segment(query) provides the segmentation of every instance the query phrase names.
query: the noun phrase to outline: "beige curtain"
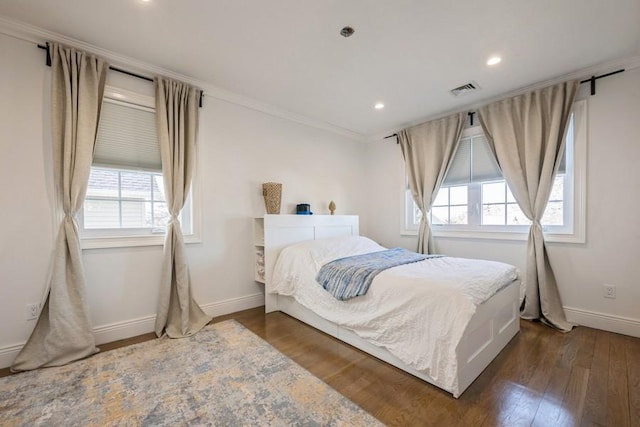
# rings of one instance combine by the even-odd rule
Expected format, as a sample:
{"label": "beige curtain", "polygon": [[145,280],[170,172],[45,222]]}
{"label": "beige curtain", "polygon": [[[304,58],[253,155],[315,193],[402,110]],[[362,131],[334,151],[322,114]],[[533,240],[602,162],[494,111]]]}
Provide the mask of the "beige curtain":
{"label": "beige curtain", "polygon": [[188,196],[195,165],[199,110],[198,106],[200,91],[183,83],[161,78],[155,78],[157,124],[164,180],[165,196],[170,216],[165,237],[160,294],[155,329],[156,335],[160,336],[165,332],[171,339],[189,336],[197,332],[211,320],[202,310],[192,297],[190,278],[182,232],[178,216]]}
{"label": "beige curtain", "polygon": [[460,113],[412,127],[398,132],[398,138],[404,158],[410,186],[414,200],[422,213],[417,251],[421,253],[433,253],[435,249],[427,214],[430,209],[454,156],[464,125],[467,113]]}
{"label": "beige curtain", "polygon": [[573,326],[566,320],[556,281],[545,246],[543,230],[540,221],[544,213],[564,148],[564,139],[579,81],[571,81],[493,103],[478,110],[479,119],[491,148],[494,152],[508,184],[522,211],[532,222],[529,232],[527,250],[526,292],[521,316],[526,319],[538,319],[563,331],[570,331]]}
{"label": "beige curtain", "polygon": [[85,282],[76,216],[83,203],[88,183],[108,66],[103,60],[74,49],[52,43],[50,47],[52,82],[52,123],[54,175],[58,204],[58,208],[62,208],[64,217],[60,225],[54,253],[52,275],[46,292],[47,296],[34,330],[11,367],[14,372],[49,366],[60,366],[98,352],[89,319],[85,291]]}

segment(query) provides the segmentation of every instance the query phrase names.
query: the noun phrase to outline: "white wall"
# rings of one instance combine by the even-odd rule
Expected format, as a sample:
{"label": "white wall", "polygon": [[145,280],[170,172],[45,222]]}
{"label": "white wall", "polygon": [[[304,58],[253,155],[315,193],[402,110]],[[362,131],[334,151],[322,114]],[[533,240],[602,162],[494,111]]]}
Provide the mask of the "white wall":
{"label": "white wall", "polygon": [[[198,175],[202,208],[202,242],[188,245],[188,254],[195,297],[210,314],[221,314],[263,304],[263,286],[253,281],[252,217],[264,215],[261,182],[274,181],[283,183],[283,213],[295,212],[295,203],[310,203],[315,214],[328,213],[327,205],[331,199],[335,201],[338,213],[358,214],[364,204],[364,144],[327,132],[271,116],[233,104],[207,97],[200,113],[199,166]],[[34,326],[34,321],[24,321],[24,305],[39,301],[46,284],[54,236],[58,228],[53,223],[53,211],[49,130],[47,126],[49,69],[44,65],[44,52],[30,43],[0,35],[0,199],[2,203],[0,222],[0,368],[8,365]],[[100,343],[151,331],[156,307],[162,247],[91,249],[83,252],[91,319]],[[110,83],[127,84],[125,80],[110,73]]]}
{"label": "white wall", "polygon": [[[549,244],[549,254],[559,285],[562,300],[570,320],[585,325],[640,336],[640,222],[637,217],[640,210],[640,142],[640,68],[597,81],[597,96],[588,97],[588,159],[587,182],[587,244]],[[403,162],[399,147],[388,140],[371,143],[367,151],[367,183],[378,191],[372,191],[366,210],[375,214],[367,217],[367,228],[371,236],[387,246],[403,246],[415,250],[416,237],[400,236],[402,196]],[[440,252],[455,256],[480,258],[508,262],[525,270],[525,242],[440,238],[436,242]],[[616,300],[603,298],[602,286],[605,282],[616,286],[617,296]]]}

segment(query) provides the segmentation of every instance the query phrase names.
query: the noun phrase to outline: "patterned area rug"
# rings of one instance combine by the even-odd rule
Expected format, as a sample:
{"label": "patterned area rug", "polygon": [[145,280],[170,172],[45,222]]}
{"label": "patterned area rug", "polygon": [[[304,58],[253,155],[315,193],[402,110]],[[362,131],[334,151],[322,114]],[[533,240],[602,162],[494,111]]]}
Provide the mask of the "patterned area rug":
{"label": "patterned area rug", "polygon": [[371,426],[380,424],[377,420],[235,321],[231,320],[208,326],[193,337],[173,340],[162,338],[102,353],[67,366],[42,369],[0,378],[0,426],[40,425],[67,426],[208,425],[233,426],[258,425],[303,425],[307,426],[326,425]]}

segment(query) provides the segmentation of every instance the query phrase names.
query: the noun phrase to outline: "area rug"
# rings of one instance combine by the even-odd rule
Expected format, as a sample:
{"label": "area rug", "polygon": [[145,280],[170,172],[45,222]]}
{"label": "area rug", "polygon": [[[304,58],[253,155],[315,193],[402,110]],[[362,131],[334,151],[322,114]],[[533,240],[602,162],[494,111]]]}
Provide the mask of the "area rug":
{"label": "area rug", "polygon": [[162,338],[102,353],[67,366],[42,369],[0,378],[0,426],[42,425],[61,426],[154,426],[158,425],[275,426],[366,426],[381,425],[377,420],[235,321],[231,320],[208,326],[196,335],[182,339]]}

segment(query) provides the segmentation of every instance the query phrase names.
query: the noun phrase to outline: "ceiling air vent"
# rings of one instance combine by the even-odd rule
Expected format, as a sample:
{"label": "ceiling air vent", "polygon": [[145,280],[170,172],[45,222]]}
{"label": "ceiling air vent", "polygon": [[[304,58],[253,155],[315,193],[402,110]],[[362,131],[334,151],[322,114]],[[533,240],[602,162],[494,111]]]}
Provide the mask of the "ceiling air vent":
{"label": "ceiling air vent", "polygon": [[474,81],[470,82],[455,88],[449,91],[456,97],[474,92],[480,89],[480,86]]}

